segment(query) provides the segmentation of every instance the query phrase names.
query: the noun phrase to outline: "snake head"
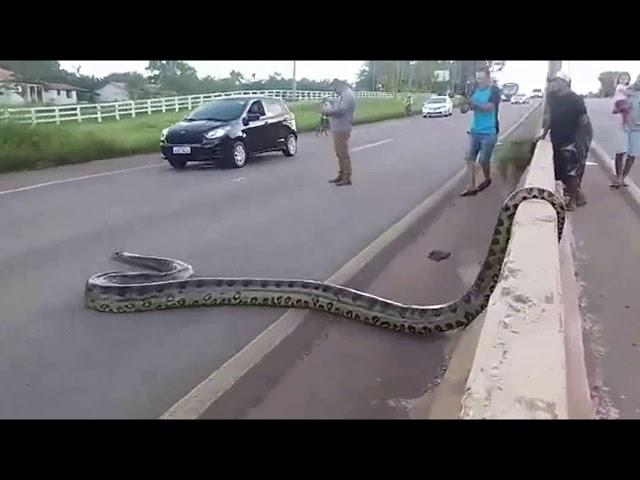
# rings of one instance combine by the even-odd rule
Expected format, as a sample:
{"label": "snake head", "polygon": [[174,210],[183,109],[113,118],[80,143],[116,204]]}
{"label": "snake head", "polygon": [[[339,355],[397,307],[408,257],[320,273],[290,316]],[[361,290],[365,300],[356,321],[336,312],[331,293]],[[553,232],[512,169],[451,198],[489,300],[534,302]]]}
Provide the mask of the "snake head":
{"label": "snake head", "polygon": [[113,254],[112,252],[112,257],[117,258],[122,258],[123,256],[123,251],[119,249],[114,249]]}

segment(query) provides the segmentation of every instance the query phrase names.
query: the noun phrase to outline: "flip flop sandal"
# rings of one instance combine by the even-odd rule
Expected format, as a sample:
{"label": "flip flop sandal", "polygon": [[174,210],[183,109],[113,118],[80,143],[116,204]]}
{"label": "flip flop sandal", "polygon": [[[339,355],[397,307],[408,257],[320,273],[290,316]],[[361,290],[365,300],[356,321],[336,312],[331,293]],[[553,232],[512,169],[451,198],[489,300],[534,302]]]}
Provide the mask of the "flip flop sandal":
{"label": "flip flop sandal", "polygon": [[614,183],[613,183],[608,187],[611,189],[618,189],[620,188],[620,184]]}
{"label": "flip flop sandal", "polygon": [[464,191],[459,195],[462,197],[473,196],[477,195],[478,191],[476,189],[472,190],[468,190],[470,189]]}
{"label": "flip flop sandal", "polygon": [[492,182],[492,180],[491,179],[483,181],[479,186],[478,185],[477,192],[480,192],[484,190],[490,186]]}

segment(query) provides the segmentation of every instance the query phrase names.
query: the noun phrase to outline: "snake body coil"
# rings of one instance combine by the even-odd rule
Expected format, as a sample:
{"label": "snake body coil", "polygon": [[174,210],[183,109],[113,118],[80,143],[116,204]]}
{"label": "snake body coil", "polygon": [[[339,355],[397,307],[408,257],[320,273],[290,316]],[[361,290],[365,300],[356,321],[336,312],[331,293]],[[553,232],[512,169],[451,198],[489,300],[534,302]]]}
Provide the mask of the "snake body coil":
{"label": "snake body coil", "polygon": [[486,257],[472,286],[456,300],[440,305],[415,306],[402,304],[344,287],[308,280],[280,279],[191,277],[193,270],[191,266],[178,260],[115,251],[114,255],[116,259],[128,264],[147,268],[155,272],[107,272],[94,275],[86,282],[85,303],[88,308],[103,312],[124,313],[206,306],[244,306],[316,309],[381,327],[409,333],[424,334],[447,331],[466,326],[485,309],[497,284],[510,237],[513,220],[518,206],[526,200],[537,199],[549,202],[557,212],[558,237],[561,238],[565,219],[564,202],[553,191],[535,187],[528,187],[513,192],[502,205]]}

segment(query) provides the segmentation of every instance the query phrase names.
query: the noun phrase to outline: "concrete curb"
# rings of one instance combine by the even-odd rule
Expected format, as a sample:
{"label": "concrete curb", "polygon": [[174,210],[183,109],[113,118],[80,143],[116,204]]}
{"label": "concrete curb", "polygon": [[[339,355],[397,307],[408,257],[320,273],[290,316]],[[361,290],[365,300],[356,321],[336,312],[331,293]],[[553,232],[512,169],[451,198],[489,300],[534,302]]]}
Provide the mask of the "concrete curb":
{"label": "concrete curb", "polygon": [[576,276],[574,257],[575,240],[570,221],[567,221],[560,246],[560,262],[562,290],[562,303],[564,308],[565,328],[565,345],[567,364],[567,387],[569,418],[574,419],[595,419],[596,407],[591,398],[588,376],[585,358],[583,335],[583,324],[579,304],[579,288]]}
{"label": "concrete curb", "polygon": [[[163,414],[159,419],[197,419],[215,402],[258,364],[269,355],[276,356],[275,348],[299,329],[311,312],[304,310],[289,310],[239,352]],[[345,285],[365,282],[376,274],[396,251],[409,241],[421,228],[430,215],[451,198],[463,180],[466,169],[465,166],[439,189],[381,235],[329,278],[326,282]],[[502,141],[512,135],[542,104],[537,104],[500,137]]]}

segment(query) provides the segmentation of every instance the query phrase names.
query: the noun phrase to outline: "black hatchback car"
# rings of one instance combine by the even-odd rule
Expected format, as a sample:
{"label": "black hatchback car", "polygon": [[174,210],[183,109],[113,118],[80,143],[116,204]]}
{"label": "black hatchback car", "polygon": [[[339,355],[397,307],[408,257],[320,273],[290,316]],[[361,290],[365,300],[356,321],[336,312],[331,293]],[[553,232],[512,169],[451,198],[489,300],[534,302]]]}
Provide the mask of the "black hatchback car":
{"label": "black hatchback car", "polygon": [[161,136],[161,154],[174,168],[183,169],[188,162],[196,162],[222,160],[226,166],[239,168],[244,166],[249,155],[268,152],[281,151],[287,156],[292,157],[297,153],[297,135],[295,117],[283,101],[273,98],[251,97],[217,99],[203,105],[191,113],[182,121],[162,131]]}

